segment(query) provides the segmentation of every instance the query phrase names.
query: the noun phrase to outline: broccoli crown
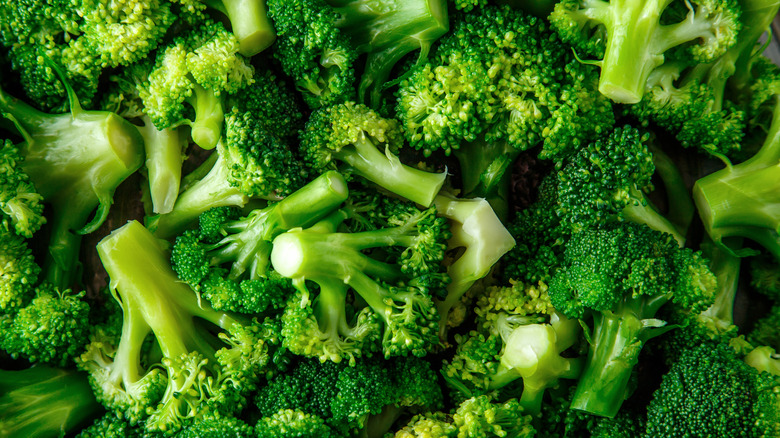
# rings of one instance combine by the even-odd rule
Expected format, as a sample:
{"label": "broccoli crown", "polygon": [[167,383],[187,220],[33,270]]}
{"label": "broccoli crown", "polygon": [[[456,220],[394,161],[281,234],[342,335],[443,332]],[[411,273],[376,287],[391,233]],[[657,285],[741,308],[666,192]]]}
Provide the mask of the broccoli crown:
{"label": "broccoli crown", "polygon": [[60,291],[45,282],[36,291],[36,296],[29,305],[21,309],[13,316],[7,316],[0,320],[0,327],[5,335],[0,342],[0,346],[14,358],[23,357],[32,362],[47,363],[59,366],[68,366],[72,359],[82,352],[87,343],[90,324],[88,318],[90,305],[83,300],[85,292],[74,293],[70,290]]}
{"label": "broccoli crown", "polygon": [[81,373],[73,370],[54,368],[41,365],[17,371],[0,370],[0,429],[5,436],[46,437],[57,437],[76,430],[84,422],[101,412],[100,406],[96,401],[86,377]]}
{"label": "broccoli crown", "polygon": [[104,415],[96,419],[94,423],[83,429],[79,433],[75,438],[140,438],[144,437],[144,433],[143,428],[131,426],[129,422],[124,418],[116,416],[113,412],[109,412]]}
{"label": "broccoli crown", "polygon": [[252,436],[254,428],[246,423],[242,420],[231,416],[213,415],[205,417],[192,422],[183,428],[176,436],[182,438],[244,438]]}
{"label": "broccoli crown", "polygon": [[28,304],[34,295],[34,288],[37,283],[41,269],[35,261],[32,252],[23,238],[15,234],[4,227],[0,227],[0,264],[2,272],[0,276],[0,313],[12,314]]}
{"label": "broccoli crown", "polygon": [[460,404],[453,416],[453,421],[458,429],[458,436],[477,436],[492,437],[511,436],[521,438],[530,438],[536,436],[536,431],[532,425],[532,417],[525,414],[520,402],[515,399],[511,399],[503,403],[494,402],[489,396],[479,396],[467,400]]}
{"label": "broccoli crown", "polygon": [[669,58],[676,59],[687,57],[701,63],[713,61],[736,43],[741,24],[740,20],[741,8],[736,0],[703,0],[695,2],[673,1],[656,2],[649,4],[642,2],[616,2],[592,3],[580,0],[565,0],[556,4],[549,20],[563,40],[589,55],[600,58],[601,75],[599,82],[599,91],[614,101],[622,103],[636,103],[642,99],[649,76]]}
{"label": "broccoli crown", "polygon": [[[595,91],[595,71],[578,62],[547,28],[544,21],[507,7],[488,6],[477,11],[453,15],[452,30],[441,39],[430,59],[415,66],[401,82],[397,93],[398,99],[397,112],[403,126],[405,136],[412,146],[427,155],[439,150],[449,153],[481,138],[483,143],[498,143],[508,145],[497,153],[526,150],[541,144],[540,157],[557,158],[577,149],[582,141],[614,123],[610,103]],[[474,157],[484,148],[477,145]]]}
{"label": "broccoli crown", "polygon": [[271,0],[267,2],[268,13],[277,32],[277,40],[273,47],[273,55],[280,63],[284,72],[294,80],[297,88],[301,91],[305,102],[312,108],[316,108],[350,100],[355,94],[354,84],[355,76],[353,65],[357,57],[357,53],[347,37],[337,27],[338,14],[323,0],[307,1],[298,0],[290,1]]}
{"label": "broccoli crown", "polygon": [[[292,280],[301,293],[301,304],[288,305],[284,316],[287,346],[296,354],[314,355],[326,360],[340,361],[346,356],[352,361],[363,352],[351,343],[357,340],[365,341],[377,335],[373,321],[376,317],[383,323],[382,346],[386,356],[413,354],[420,357],[437,344],[438,313],[432,299],[449,281],[442,265],[446,240],[449,236],[447,219],[436,217],[436,208],[420,209],[410,203],[398,201],[388,213],[388,227],[362,232],[337,232],[348,215],[339,210],[308,229],[294,229],[278,236],[273,242],[271,262],[278,273]],[[366,303],[366,308],[348,305],[348,295],[351,290]],[[314,292],[304,279],[319,286],[319,292],[313,300],[309,296]],[[357,312],[357,325],[350,324],[351,312]]]}
{"label": "broccoli crown", "polygon": [[282,409],[268,417],[264,417],[259,420],[255,428],[255,437],[260,438],[329,438],[336,436],[333,430],[327,425],[323,419],[315,415],[304,412],[300,410],[286,409]]}
{"label": "broccoli crown", "polygon": [[724,437],[749,436],[772,436],[780,433],[780,420],[778,416],[780,401],[779,378],[768,373],[760,373],[739,359],[735,351],[727,345],[719,342],[705,342],[683,353],[664,377],[660,387],[654,394],[648,408],[646,436],[657,436],[680,437],[695,434]]}
{"label": "broccoli crown", "polygon": [[154,66],[139,91],[147,113],[156,127],[160,130],[184,124],[191,125],[193,140],[204,149],[213,149],[221,135],[224,115],[224,97],[229,93],[235,93],[254,82],[254,70],[246,58],[238,53],[238,43],[234,35],[225,29],[221,23],[207,20],[185,34],[176,38],[169,44],[158,50]]}
{"label": "broccoli crown", "polygon": [[[253,390],[261,372],[269,361],[268,340],[271,334],[264,325],[256,321],[243,321],[200,302],[194,292],[177,278],[167,261],[167,256],[151,233],[134,220],[113,232],[98,244],[98,253],[111,279],[112,292],[122,308],[123,318],[121,336],[118,343],[108,336],[94,337],[78,360],[79,367],[90,373],[90,382],[98,400],[110,410],[137,425],[140,421],[149,432],[174,432],[186,426],[185,420],[198,421],[208,413],[230,415],[240,410],[245,404],[245,397]],[[158,355],[144,355],[144,342],[151,336]]]}
{"label": "broccoli crown", "polygon": [[6,140],[0,150],[0,210],[3,214],[2,223],[3,228],[13,229],[16,234],[29,238],[46,222],[43,212],[43,199],[21,166],[24,159],[19,150],[14,144]]}
{"label": "broccoli crown", "polygon": [[377,358],[361,359],[353,366],[344,363],[338,364],[329,361],[321,362],[315,359],[303,359],[295,368],[273,380],[256,395],[255,401],[262,415],[273,422],[279,419],[274,417],[286,410],[295,410],[310,416],[310,423],[318,423],[313,417],[325,418],[325,422],[338,436],[344,436],[365,427],[370,416],[379,414],[387,406],[411,407],[439,409],[442,398],[435,373],[427,361],[413,357],[387,359]]}

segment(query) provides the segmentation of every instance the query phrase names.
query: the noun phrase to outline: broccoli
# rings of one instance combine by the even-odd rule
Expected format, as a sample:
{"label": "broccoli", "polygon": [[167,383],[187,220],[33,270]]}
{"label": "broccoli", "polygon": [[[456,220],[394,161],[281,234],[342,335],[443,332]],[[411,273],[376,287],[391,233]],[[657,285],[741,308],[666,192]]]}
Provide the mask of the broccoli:
{"label": "broccoli", "polygon": [[448,384],[463,398],[484,394],[505,388],[522,379],[522,393],[518,401],[526,414],[536,415],[540,413],[545,389],[555,386],[560,378],[576,379],[582,369],[582,359],[564,357],[560,354],[577,343],[580,328],[578,322],[564,317],[555,311],[550,304],[546,285],[540,282],[537,286],[515,283],[504,287],[495,286],[487,289],[485,294],[479,297],[474,310],[477,315],[477,329],[457,338],[459,345],[454,357],[445,365],[442,371]]}
{"label": "broccoli", "polygon": [[[137,221],[132,221],[113,232],[98,244],[98,253],[111,280],[112,293],[121,306],[123,315],[120,341],[110,336],[94,336],[84,352],[78,359],[78,366],[89,373],[90,383],[97,399],[109,409],[135,425],[142,421],[146,430],[173,433],[185,426],[185,419],[200,420],[208,413],[230,415],[239,411],[245,404],[245,396],[254,389],[261,371],[270,360],[263,325],[255,321],[245,321],[227,313],[217,311],[199,301],[195,293],[178,279],[168,263],[167,256],[154,236]],[[150,336],[160,356],[144,354],[144,343]]]}
{"label": "broccoli", "polygon": [[7,370],[0,370],[0,435],[7,437],[29,437],[52,438],[62,437],[70,431],[75,431],[92,417],[100,414],[101,409],[95,398],[85,375],[77,371],[39,366],[17,371]]}
{"label": "broccoli", "polygon": [[405,74],[396,93],[398,99],[396,110],[409,144],[427,156],[438,151],[448,155],[454,153],[460,164],[463,193],[468,197],[487,197],[502,218],[508,213],[506,193],[511,172],[507,171],[522,151],[540,146],[539,157],[547,159],[559,160],[577,149],[585,141],[611,126],[614,120],[610,101],[595,91],[596,72],[592,67],[579,63],[549,29],[543,20],[506,7],[488,6],[477,11],[459,14],[453,18],[452,30],[442,39],[428,61],[420,63]]}
{"label": "broccoli", "polygon": [[143,438],[145,435],[142,427],[133,427],[125,418],[119,417],[114,412],[107,412],[106,414],[98,418],[90,425],[80,431],[76,438]]}
{"label": "broccoli", "polygon": [[648,406],[646,437],[662,436],[671,438],[693,436],[715,436],[727,438],[742,436],[777,436],[780,432],[780,378],[767,373],[761,373],[744,363],[733,349],[725,344],[713,341],[703,343],[683,353],[664,377],[660,387],[654,394]]}
{"label": "broccoli", "polygon": [[332,438],[336,436],[334,431],[319,416],[307,413],[300,410],[287,409],[283,409],[278,412],[268,417],[264,417],[257,423],[254,436],[258,438]]}
{"label": "broccoli", "polygon": [[645,342],[674,328],[656,316],[661,307],[669,301],[696,314],[713,304],[716,280],[700,253],[686,248],[680,248],[672,235],[630,222],[605,224],[601,229],[586,229],[573,234],[566,246],[563,265],[550,280],[548,293],[555,309],[567,317],[591,320],[590,351],[572,401],[572,408],[601,416],[614,417],[623,402],[629,395],[628,385],[630,376]]}
{"label": "broccoli", "polygon": [[234,209],[222,208],[209,210],[200,216],[200,229],[187,231],[177,238],[172,253],[171,262],[179,277],[210,302],[215,309],[248,313],[261,313],[270,305],[277,308],[282,306],[294,291],[288,280],[283,278],[270,269],[271,241],[280,234],[296,227],[309,227],[325,217],[347,198],[347,184],[337,172],[327,172],[284,199],[265,208],[253,210],[247,217],[239,218]]}
{"label": "broccoli", "polygon": [[[403,409],[441,409],[442,395],[435,374],[428,362],[417,357],[403,357],[388,359],[375,357],[356,361],[353,366],[343,363],[339,364],[329,361],[321,362],[315,359],[303,359],[291,371],[272,380],[256,394],[255,401],[262,416],[267,417],[283,414],[284,410],[300,411],[308,415],[312,426],[318,424],[314,417],[322,418],[335,436],[351,436],[369,426],[375,418],[389,415],[393,417]],[[258,427],[265,421],[275,421],[271,418],[259,422]],[[392,407],[393,415],[385,411]],[[383,431],[372,436],[381,436]]]}
{"label": "broccoli", "polygon": [[266,5],[264,0],[171,0],[172,2],[181,4],[183,8],[201,19],[207,19],[206,11],[212,9],[226,16],[230,24],[230,29],[237,39],[240,54],[247,57],[251,57],[270,47],[275,41],[276,35],[267,13]]}
{"label": "broccoli", "polygon": [[35,295],[34,291],[41,269],[35,260],[26,240],[0,225],[0,269],[2,273],[0,277],[0,314],[14,314],[29,303]]}
{"label": "broccoli", "polygon": [[190,126],[193,141],[204,149],[214,149],[222,134],[222,126],[225,115],[224,100],[227,93],[235,93],[251,84],[254,79],[254,69],[245,57],[238,53],[239,45],[236,37],[225,29],[221,23],[205,20],[196,27],[158,50],[156,59],[146,81],[139,86],[139,93],[147,114],[157,129],[162,130],[184,124]]}
{"label": "broccoli", "polygon": [[[281,132],[280,128],[269,126],[263,117],[265,113],[254,111],[250,106],[244,111],[235,106],[225,117],[225,135],[217,144],[215,161],[208,160],[202,164],[203,169],[197,169],[192,173],[205,175],[187,187],[180,193],[170,213],[147,217],[147,226],[160,238],[171,238],[181,233],[204,212],[212,208],[230,206],[243,207],[252,199],[279,200],[293,192],[304,184],[308,175],[298,161],[297,152],[291,148],[290,139],[275,135]],[[271,90],[258,88],[248,90],[253,99],[271,99],[273,94],[262,96],[253,93],[263,93]]]}
{"label": "broccoli", "polygon": [[[378,213],[387,223],[383,228],[358,232],[339,232],[338,228],[348,218],[345,210],[338,210],[308,229],[293,229],[275,238],[271,252],[271,262],[276,272],[292,280],[299,293],[287,304],[282,318],[284,344],[292,353],[338,362],[346,358],[352,362],[358,357],[372,353],[379,338],[386,357],[411,354],[421,357],[438,344],[437,333],[439,318],[433,298],[442,293],[449,279],[443,271],[442,262],[449,233],[448,221],[436,216],[436,208],[419,209],[411,203],[389,199]],[[353,300],[361,299],[352,306],[349,291],[354,291]],[[320,288],[315,297],[312,282]],[[360,301],[368,305],[361,308]]]}
{"label": "broccoli", "polygon": [[[647,144],[649,136],[630,126],[626,125],[615,129],[600,139],[589,144],[572,157],[557,174],[556,211],[560,218],[575,231],[611,221],[629,220],[672,235],[681,245],[685,238],[670,221],[660,214],[645,197],[653,188],[651,179],[655,171],[653,156]],[[679,201],[670,198],[671,205]]]}
{"label": "broccoli", "polygon": [[714,60],[735,44],[741,25],[740,19],[741,9],[737,0],[661,1],[652,3],[640,2],[592,2],[581,0],[563,0],[555,5],[554,11],[549,17],[551,23],[564,41],[572,45],[584,55],[592,56],[601,60],[593,62],[601,68],[598,90],[603,94],[618,103],[638,103],[644,95],[649,76],[670,59],[689,58],[698,63],[706,63]]}
{"label": "broccoli", "polygon": [[[693,189],[694,198],[700,216],[708,234],[717,244],[726,245],[725,238],[730,237],[743,237],[757,242],[776,258],[780,260],[780,238],[777,231],[780,224],[780,218],[776,211],[777,165],[780,158],[780,105],[778,101],[780,93],[771,98],[775,103],[770,129],[760,150],[747,160],[735,165],[728,164],[726,168],[719,170],[697,180]],[[734,251],[738,254],[749,254],[749,251]]]}
{"label": "broccoli", "polygon": [[402,2],[334,1],[286,1],[272,0],[267,4],[278,35],[274,55],[287,75],[292,77],[308,105],[314,109],[355,99],[355,65],[359,55],[366,54],[366,61],[357,90],[358,100],[376,109],[379,105],[382,91],[387,85],[393,67],[408,53],[420,49],[420,60],[425,58],[431,46],[448,28],[447,9],[444,0],[406,0]]}
{"label": "broccoli", "polygon": [[43,215],[43,198],[30,180],[29,176],[22,168],[24,157],[17,146],[10,141],[4,141],[0,150],[0,207],[2,227],[6,229],[11,229],[17,234],[29,239],[42,225],[46,223],[46,219]]}
{"label": "broccoli", "polygon": [[301,136],[301,149],[304,161],[315,171],[336,167],[336,159],[346,165],[345,172],[354,173],[398,195],[424,206],[430,206],[444,183],[446,173],[435,174],[404,165],[396,155],[403,146],[403,141],[397,122],[392,119],[385,119],[364,105],[348,102],[316,110],[310,117]]}
{"label": "broccoli", "polygon": [[106,220],[116,188],[141,166],[143,161],[143,140],[134,126],[113,112],[83,110],[72,89],[68,87],[71,112],[59,114],[44,113],[0,89],[0,110],[7,119],[11,120],[25,141],[17,146],[24,159],[20,165],[44,200],[52,206],[52,212],[46,219],[52,229],[46,265],[47,280],[53,285],[63,290],[69,288],[74,279],[82,235],[95,231]]}
{"label": "broccoli", "polygon": [[207,415],[206,417],[191,422],[180,432],[175,436],[178,438],[246,438],[251,436],[254,429],[242,420],[234,417],[215,415]]}

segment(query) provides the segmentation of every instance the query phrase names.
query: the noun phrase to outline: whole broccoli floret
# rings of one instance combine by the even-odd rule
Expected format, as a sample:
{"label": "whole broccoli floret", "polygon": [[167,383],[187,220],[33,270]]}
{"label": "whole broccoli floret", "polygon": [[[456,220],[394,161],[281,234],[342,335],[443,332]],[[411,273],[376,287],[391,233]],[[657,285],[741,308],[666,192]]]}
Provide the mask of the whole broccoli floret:
{"label": "whole broccoli floret", "polygon": [[17,371],[0,370],[0,434],[7,437],[29,437],[52,438],[62,437],[68,432],[76,430],[95,415],[99,415],[101,409],[95,398],[85,375],[77,371],[39,366]]}
{"label": "whole broccoli floret", "polygon": [[700,63],[713,61],[735,43],[741,26],[740,17],[741,9],[737,0],[704,0],[693,2],[682,1],[634,2],[592,2],[581,0],[565,0],[556,4],[549,20],[564,41],[571,44],[584,55],[596,57],[601,70],[599,91],[614,101],[622,103],[636,103],[642,99],[649,76],[662,66],[668,58],[676,59],[686,57]]}
{"label": "whole broccoli floret", "polygon": [[[134,425],[142,421],[146,431],[174,433],[186,425],[185,420],[198,421],[208,413],[230,415],[239,411],[245,406],[245,396],[254,389],[261,372],[269,361],[268,334],[261,323],[239,319],[233,315],[218,311],[199,301],[195,293],[176,277],[159,242],[139,222],[133,221],[111,233],[98,244],[98,253],[109,276],[112,292],[122,308],[123,315],[121,336],[118,342],[110,336],[95,336],[78,360],[79,367],[90,373],[90,382],[97,398],[110,410],[127,419]],[[146,354],[144,343],[150,336],[158,355]]]}
{"label": "whole broccoli floret", "polygon": [[679,246],[672,236],[635,223],[623,222],[604,226],[600,229],[587,229],[573,234],[566,246],[563,265],[549,283],[549,295],[554,308],[568,317],[591,321],[591,346],[583,372],[579,379],[571,408],[602,416],[613,417],[629,394],[628,385],[632,370],[646,341],[669,330],[666,321],[657,318],[659,309],[668,302],[695,313],[703,310],[713,304],[716,280],[700,253]]}
{"label": "whole broccoli floret", "polygon": [[540,158],[558,160],[578,149],[583,142],[611,126],[614,120],[610,102],[595,90],[595,70],[577,61],[541,19],[504,7],[488,6],[477,11],[459,14],[453,18],[452,30],[441,40],[429,60],[413,67],[399,84],[397,114],[403,126],[404,134],[411,145],[427,156],[438,151],[448,154],[454,153],[460,163],[463,192],[470,197],[488,197],[501,216],[506,216],[506,193],[511,172],[507,171],[522,151],[540,146]]}
{"label": "whole broccoli floret", "polygon": [[[615,129],[604,137],[589,144],[572,157],[557,174],[556,210],[562,221],[575,231],[590,227],[598,226],[605,222],[626,220],[645,225],[657,230],[671,234],[682,244],[685,238],[670,221],[660,214],[645,196],[653,189],[651,179],[655,171],[653,156],[647,144],[649,135],[641,133],[637,128],[627,125]],[[670,198],[670,203],[677,201]]]}
{"label": "whole broccoli floret", "polygon": [[744,363],[733,349],[725,344],[717,342],[705,342],[685,352],[672,366],[648,405],[647,437],[663,436],[672,438],[695,435],[724,437],[753,436],[776,436],[780,431],[780,378],[765,372],[761,373]]}
{"label": "whole broccoli floret", "polygon": [[459,344],[456,353],[443,369],[446,381],[456,391],[459,398],[466,398],[499,390],[522,380],[522,394],[518,402],[526,414],[537,415],[541,412],[542,398],[546,389],[556,385],[560,378],[577,378],[582,369],[582,359],[563,357],[562,353],[576,343],[580,329],[577,321],[565,318],[552,308],[547,293],[547,286],[542,282],[537,286],[515,283],[510,286],[489,288],[478,300],[475,309],[477,316],[477,330],[456,338]]}
{"label": "whole broccoli floret", "polygon": [[263,417],[257,424],[255,428],[255,436],[258,438],[331,438],[336,435],[331,428],[327,425],[323,419],[316,415],[307,413],[300,410],[287,409],[283,409],[268,417]]}
{"label": "whole broccoli floret", "polygon": [[83,299],[85,292],[74,293],[70,290],[61,291],[45,283],[37,288],[35,297],[30,304],[20,310],[14,315],[0,316],[0,329],[4,333],[0,346],[14,358],[23,357],[32,362],[46,363],[58,366],[68,366],[71,360],[80,354],[87,343],[90,325],[89,318],[89,305]]}
{"label": "whole broccoli floret", "polygon": [[311,226],[339,207],[347,197],[347,184],[337,172],[327,172],[284,199],[265,208],[253,210],[247,217],[239,217],[235,209],[222,208],[207,211],[200,216],[200,229],[187,231],[177,238],[172,253],[171,262],[178,275],[218,310],[252,313],[261,313],[269,306],[280,308],[295,291],[289,281],[271,270],[270,259],[273,238],[293,228]]}
{"label": "whole broccoli floret", "polygon": [[[300,293],[287,304],[282,320],[285,346],[295,353],[338,362],[345,358],[352,362],[354,358],[372,353],[379,337],[385,356],[414,354],[421,357],[438,344],[438,314],[432,298],[443,293],[448,280],[442,264],[449,232],[447,220],[436,216],[436,208],[420,209],[410,203],[387,198],[381,214],[387,225],[380,229],[357,232],[339,232],[338,227],[349,217],[344,210],[338,211],[309,228],[291,230],[274,238],[271,259],[275,271],[291,280]],[[347,299],[353,294],[353,300],[362,300],[367,306],[353,305]]]}
{"label": "whole broccoli floret", "polygon": [[364,105],[347,102],[315,111],[308,120],[301,136],[301,149],[304,161],[316,172],[335,167],[339,164],[344,172],[356,174],[398,195],[424,206],[429,206],[441,188],[446,177],[446,173],[435,174],[404,165],[396,155],[404,143],[396,120],[383,118],[378,114]]}
{"label": "whole broccoli floret", "polygon": [[254,69],[244,57],[238,53],[239,44],[235,36],[224,28],[221,23],[206,20],[196,27],[177,37],[169,44],[158,49],[154,66],[148,74],[148,78],[139,89],[146,113],[157,128],[162,130],[184,124],[190,126],[193,141],[204,149],[213,149],[221,138],[225,109],[225,96],[247,87],[254,81]]}
{"label": "whole broccoli floret", "polygon": [[0,90],[0,110],[15,126],[25,141],[17,146],[24,159],[19,165],[35,186],[45,202],[51,205],[52,211],[47,220],[51,230],[49,249],[44,267],[48,281],[61,290],[69,289],[76,275],[81,236],[97,229],[106,220],[116,188],[143,164],[143,140],[136,127],[113,112],[83,110],[74,93],[68,87],[71,106],[71,112],[59,114],[44,113]]}

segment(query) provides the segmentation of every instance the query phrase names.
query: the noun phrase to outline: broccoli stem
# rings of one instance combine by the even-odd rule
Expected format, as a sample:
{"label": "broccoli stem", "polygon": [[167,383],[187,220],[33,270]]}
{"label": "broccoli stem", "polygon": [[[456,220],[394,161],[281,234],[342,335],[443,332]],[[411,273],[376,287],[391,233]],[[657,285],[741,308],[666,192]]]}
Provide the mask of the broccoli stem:
{"label": "broccoli stem", "polygon": [[670,157],[662,150],[651,144],[650,148],[653,155],[653,161],[656,170],[656,174],[660,176],[666,190],[668,210],[666,217],[675,227],[680,236],[686,236],[695,213],[695,207],[693,201],[683,177],[678,168]]}
{"label": "broccoli stem", "polygon": [[520,154],[520,150],[511,147],[504,141],[485,141],[483,136],[477,141],[468,143],[455,150],[454,153],[460,165],[462,186],[464,192],[467,197],[487,199],[498,216],[502,219],[508,217],[508,202],[507,195],[512,172],[507,171]]}
{"label": "broccoli stem", "polygon": [[233,33],[239,41],[239,53],[244,56],[249,57],[256,55],[272,45],[276,38],[275,31],[268,17],[266,6],[264,0],[205,0],[206,5],[225,14],[229,19]]}
{"label": "broccoli stem", "polygon": [[195,84],[193,88],[193,94],[185,100],[194,108],[195,118],[189,124],[191,128],[191,136],[194,142],[203,149],[210,150],[215,148],[222,134],[222,126],[224,119],[224,114],[222,98],[212,90],[208,90],[201,85]]}
{"label": "broccoli stem", "polygon": [[753,156],[740,164],[732,165],[697,180],[693,190],[694,199],[703,223],[707,232],[713,241],[727,248],[724,238],[731,236],[740,236],[750,238],[758,242],[780,260],[780,239],[777,232],[780,227],[780,202],[778,202],[778,190],[780,154],[780,97],[775,97],[776,102],[769,131],[761,149]]}
{"label": "broccoli stem", "polygon": [[394,155],[387,149],[382,153],[365,134],[361,133],[358,139],[353,143],[354,148],[343,148],[332,156],[346,163],[359,175],[398,195],[424,206],[430,206],[446,179],[446,171],[438,174],[424,171],[402,164],[398,157]]}
{"label": "broccoli stem", "polygon": [[647,202],[642,194],[642,201],[635,204],[630,204],[622,210],[623,216],[628,220],[637,223],[646,225],[652,229],[670,234],[673,236],[680,246],[684,245],[685,241],[685,236],[681,234],[677,227],[661,214],[651,205]]}
{"label": "broccoli stem", "polygon": [[587,412],[591,414],[612,418],[616,415],[623,402],[630,394],[628,386],[632,371],[638,360],[642,347],[648,339],[662,334],[673,327],[666,327],[663,321],[651,319],[662,305],[668,301],[668,296],[642,297],[633,298],[630,295],[612,311],[608,310],[594,314],[594,327],[590,349],[584,369],[579,379],[570,408]]}
{"label": "broccoli stem", "polygon": [[178,196],[181,178],[182,166],[185,157],[183,152],[187,145],[187,138],[180,129],[173,129],[158,130],[152,123],[148,116],[144,115],[142,118],[144,125],[138,128],[144,140],[146,156],[146,167],[148,174],[150,193],[154,212],[158,214],[168,213],[172,210]]}

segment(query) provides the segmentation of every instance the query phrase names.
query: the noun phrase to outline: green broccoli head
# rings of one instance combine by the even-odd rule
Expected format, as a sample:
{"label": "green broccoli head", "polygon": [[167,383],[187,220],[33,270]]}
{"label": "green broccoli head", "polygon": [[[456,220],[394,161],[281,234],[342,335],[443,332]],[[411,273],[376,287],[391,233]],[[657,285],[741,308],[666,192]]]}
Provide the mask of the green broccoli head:
{"label": "green broccoli head", "polygon": [[283,409],[268,417],[264,417],[259,420],[255,428],[255,437],[260,438],[329,438],[335,436],[334,431],[327,425],[323,419],[316,415],[307,413],[297,409]]}
{"label": "green broccoli head", "polygon": [[0,210],[3,214],[3,228],[12,229],[16,233],[29,239],[47,220],[43,215],[43,198],[37,191],[27,174],[23,170],[21,164],[24,159],[18,148],[7,139],[0,150]]}
{"label": "green broccoli head", "polygon": [[0,266],[2,266],[2,275],[0,275],[0,313],[11,314],[15,313],[21,308],[27,305],[34,295],[34,289],[37,283],[41,268],[36,262],[26,240],[4,227],[0,227]]}

